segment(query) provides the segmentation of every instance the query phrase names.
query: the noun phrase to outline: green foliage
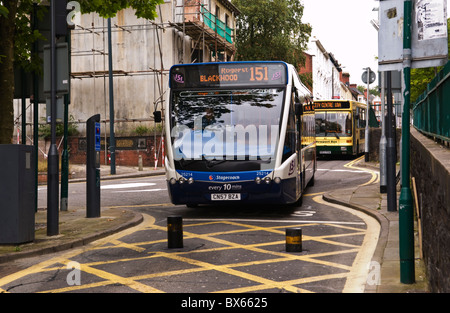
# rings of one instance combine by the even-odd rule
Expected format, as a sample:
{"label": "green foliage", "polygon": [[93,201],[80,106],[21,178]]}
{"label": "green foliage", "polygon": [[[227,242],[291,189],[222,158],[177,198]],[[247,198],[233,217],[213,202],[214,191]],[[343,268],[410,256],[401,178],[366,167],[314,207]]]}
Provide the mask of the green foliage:
{"label": "green foliage", "polygon": [[428,84],[435,76],[441,67],[437,68],[427,68],[411,69],[411,94],[410,99],[412,105],[417,99],[426,89]]}
{"label": "green foliage", "polygon": [[164,0],[98,0],[79,0],[81,7],[82,13],[97,12],[101,16],[105,18],[114,17],[118,11],[131,7],[136,10],[136,16],[140,18],[145,18],[151,20],[155,19],[157,16],[155,9],[157,5],[164,3]]}
{"label": "green foliage", "polygon": [[[51,129],[50,124],[40,124],[39,127],[38,133],[39,137],[46,139],[51,137]],[[78,128],[77,124],[73,123],[70,123],[75,120],[73,116],[71,114],[69,118],[68,129],[68,136],[75,136],[79,134]],[[62,124],[57,124],[56,127],[56,136],[60,137],[64,135],[64,125]]]}
{"label": "green foliage", "polygon": [[[380,96],[380,94],[379,87],[377,86],[374,87],[369,89],[369,94],[376,96]],[[364,93],[367,88],[367,86],[358,85],[357,88],[361,93]]]}
{"label": "green foliage", "polygon": [[134,131],[138,136],[142,136],[148,134],[150,134],[151,130],[149,127],[142,125],[140,125],[136,127]]}
{"label": "green foliage", "polygon": [[297,0],[255,0],[251,1],[245,0],[232,0],[232,3],[242,12],[237,17],[237,34],[236,43],[237,51],[236,58],[239,60],[282,60],[295,65],[302,65],[304,62],[304,57],[302,52],[306,47],[308,39],[311,33],[311,25],[300,22],[303,15],[303,5]]}
{"label": "green foliage", "polygon": [[0,16],[7,17],[7,16],[9,12],[9,10],[0,3]]}
{"label": "green foliage", "polygon": [[[0,49],[0,144],[6,144],[11,142],[11,138],[14,126],[13,115],[14,110],[13,105],[13,90],[14,86],[13,61],[18,64],[27,71],[34,71],[38,73],[42,73],[42,62],[40,58],[32,56],[33,44],[38,40],[42,40],[45,38],[37,31],[33,31],[32,27],[31,18],[34,14],[33,9],[37,9],[37,16],[42,18],[43,14],[43,10],[48,10],[45,6],[38,5],[34,7],[34,4],[38,4],[43,0],[0,0],[0,37],[2,41]],[[156,10],[156,5],[164,3],[164,0],[79,0],[82,13],[92,12],[96,12],[101,16],[105,18],[115,16],[118,11],[130,7],[136,10],[135,16],[152,20],[157,17]]]}
{"label": "green foliage", "polygon": [[[42,75],[42,59],[37,55],[32,55],[33,47],[34,43],[38,40],[47,40],[38,30],[33,30],[31,26],[32,24],[31,16],[30,12],[33,12],[33,0],[26,0],[24,1],[20,1],[17,11],[15,22],[15,29],[14,58],[16,63],[27,72],[34,71]],[[47,7],[38,5],[36,8],[37,19],[42,20],[44,14],[48,9]]]}
{"label": "green foliage", "polygon": [[162,133],[163,129],[162,124],[154,124],[156,125],[152,127],[148,127],[144,125],[139,125],[134,129],[133,133],[139,136],[146,136],[151,135],[155,133]]}
{"label": "green foliage", "polygon": [[300,74],[299,73],[300,79],[306,86],[312,90],[313,84],[312,73],[302,73],[304,74]]}

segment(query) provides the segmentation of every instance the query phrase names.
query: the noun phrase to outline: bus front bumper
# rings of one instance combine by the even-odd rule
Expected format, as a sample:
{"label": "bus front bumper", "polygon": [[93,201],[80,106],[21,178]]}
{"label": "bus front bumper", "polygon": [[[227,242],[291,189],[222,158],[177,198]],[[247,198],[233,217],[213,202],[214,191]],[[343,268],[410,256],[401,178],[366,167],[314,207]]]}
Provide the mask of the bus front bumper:
{"label": "bus front bumper", "polygon": [[279,203],[283,204],[296,202],[296,183],[295,179],[287,179],[277,183],[271,180],[270,182],[262,181],[258,184],[254,181],[218,183],[204,182],[200,181],[190,184],[187,181],[182,183],[176,182],[172,184],[169,180],[167,184],[170,198],[173,204],[185,204],[189,205],[204,204],[227,204],[232,205],[238,203],[257,203],[262,204]]}
{"label": "bus front bumper", "polygon": [[353,146],[316,146],[317,153],[319,156],[336,155],[349,155],[353,154]]}

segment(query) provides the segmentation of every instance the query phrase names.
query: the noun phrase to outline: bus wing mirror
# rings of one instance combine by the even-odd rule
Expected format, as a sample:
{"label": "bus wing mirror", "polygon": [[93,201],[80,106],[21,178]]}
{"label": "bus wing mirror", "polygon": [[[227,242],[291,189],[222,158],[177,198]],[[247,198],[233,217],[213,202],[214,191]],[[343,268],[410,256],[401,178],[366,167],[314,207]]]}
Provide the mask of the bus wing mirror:
{"label": "bus wing mirror", "polygon": [[295,113],[298,117],[299,116],[303,115],[303,105],[301,103],[297,102],[295,104]]}
{"label": "bus wing mirror", "polygon": [[161,111],[155,111],[153,112],[154,118],[154,122],[157,123],[161,123],[162,121]]}

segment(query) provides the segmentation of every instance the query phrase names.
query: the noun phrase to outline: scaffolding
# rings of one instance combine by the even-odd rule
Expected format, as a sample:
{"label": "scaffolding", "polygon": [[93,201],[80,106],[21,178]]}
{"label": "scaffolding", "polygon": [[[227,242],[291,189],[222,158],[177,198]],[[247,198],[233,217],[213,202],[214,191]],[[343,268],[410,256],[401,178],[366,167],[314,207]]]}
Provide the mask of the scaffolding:
{"label": "scaffolding", "polygon": [[[199,0],[174,0],[169,3],[162,4],[157,7],[159,18],[153,21],[146,20],[144,23],[128,24],[123,20],[113,24],[111,28],[112,33],[130,34],[141,31],[153,31],[153,45],[149,42],[147,52],[153,47],[153,65],[145,69],[133,70],[118,69],[114,68],[112,73],[114,77],[153,76],[153,101],[150,105],[150,110],[156,111],[159,109],[164,117],[164,103],[167,90],[164,83],[169,73],[170,64],[164,64],[164,56],[168,44],[174,53],[174,58],[171,63],[177,63],[211,61],[228,61],[232,59],[236,51],[234,43],[235,39],[235,30],[227,25],[230,20],[222,21],[208,10],[208,6]],[[93,79],[93,87],[92,102],[97,103],[95,87],[97,79],[103,78],[103,86],[104,116],[109,117],[109,105],[107,101],[108,88],[107,83],[109,72],[107,68],[107,60],[108,52],[106,48],[107,28],[105,19],[101,22],[94,23],[94,19],[99,18],[92,14],[91,25],[76,25],[75,29],[71,31],[71,36],[86,36],[90,35],[93,37],[84,39],[87,43],[91,40],[92,48],[80,48],[71,50],[71,57],[73,62],[77,62],[77,57],[91,57],[92,68],[88,70],[71,71],[71,80]],[[114,119],[118,123],[154,123],[154,116],[129,116]],[[227,0],[218,0],[230,13],[233,18],[239,11]],[[171,29],[174,34],[172,44],[163,42],[163,34]],[[84,124],[85,120],[76,117],[69,123]],[[108,129],[109,118],[102,118],[101,123]],[[201,57],[194,58],[194,52],[201,52]],[[172,18],[166,18],[170,13],[170,4],[172,9]],[[165,17],[162,13],[162,5],[167,11]],[[211,0],[203,1],[211,6]],[[107,132],[105,131],[105,142],[107,142]],[[165,128],[162,127],[161,134],[162,136]],[[154,133],[156,139],[156,126]],[[188,46],[190,51],[185,51]],[[97,70],[98,66],[103,69]],[[160,151],[161,147],[156,150]]]}
{"label": "scaffolding", "polygon": [[[171,48],[180,52],[171,63],[177,63],[209,61],[228,61],[232,59],[236,51],[234,43],[235,39],[235,30],[228,25],[229,19],[224,22],[211,12],[206,3],[211,7],[211,0],[173,0],[157,7],[159,18],[153,21],[148,20],[140,24],[125,24],[114,23],[111,29],[112,34],[119,32],[129,34],[138,31],[149,30],[154,32],[154,54],[154,66],[146,69],[134,70],[113,69],[113,77],[127,77],[149,75],[159,78],[154,80],[154,97],[152,105],[155,111],[159,108],[163,111],[164,97],[167,91],[164,87],[164,81],[169,72],[169,68],[165,68],[163,60],[164,50],[162,36],[167,30],[172,29],[179,34],[174,37],[180,39],[182,43],[174,42]],[[90,25],[88,21],[82,25],[77,24],[71,32],[71,37],[92,35],[92,39],[84,39],[92,42],[92,49],[78,50],[71,49],[71,57],[74,63],[80,57],[92,57],[92,70],[70,71],[71,79],[78,80],[94,78],[93,82],[95,91],[96,78],[103,78],[103,98],[105,109],[104,116],[108,116],[107,92],[107,80],[109,72],[107,68],[107,60],[108,52],[106,48],[107,27],[105,18],[100,22],[94,23],[94,13]],[[233,19],[240,12],[227,0],[218,0],[228,11]],[[136,117],[120,118],[117,122],[149,122],[154,118]],[[172,18],[166,18],[165,23],[161,8],[161,6],[172,6]],[[81,119],[74,119],[71,123],[86,123]],[[201,57],[195,58],[193,54],[201,50]],[[96,69],[99,62],[103,63],[101,71]],[[20,129],[18,116],[15,121],[16,127]],[[190,50],[187,54],[186,46],[190,44]],[[103,120],[104,124],[109,122],[108,118]],[[156,64],[157,57],[159,61],[159,68]],[[94,92],[92,102],[96,101]],[[103,57],[99,61],[98,56]]]}
{"label": "scaffolding", "polygon": [[[207,5],[202,4],[200,0],[173,0],[172,5],[172,22],[169,18],[164,22],[161,6],[170,4],[158,5],[159,21],[150,21],[146,20],[144,24],[124,25],[113,24],[112,32],[122,32],[130,34],[137,31],[154,30],[154,60],[153,64],[156,65],[156,58],[159,58],[159,67],[155,66],[142,70],[133,70],[113,69],[113,77],[124,77],[148,75],[159,76],[159,79],[154,79],[154,94],[159,96],[154,98],[153,106],[156,111],[160,104],[163,111],[164,96],[166,92],[164,85],[164,80],[170,70],[164,66],[164,50],[162,37],[163,33],[172,28],[178,33],[178,38],[181,38],[181,43],[173,43],[172,49],[179,49],[181,44],[181,55],[174,61],[178,63],[206,61],[227,61],[232,59],[236,51],[234,43],[235,37],[235,30],[227,25],[228,21],[224,22],[208,10]],[[93,70],[71,72],[71,79],[103,78],[104,98],[106,102],[106,79],[109,73],[106,67],[108,52],[105,48],[106,44],[103,39],[103,46],[96,49],[95,43],[102,35],[105,40],[107,28],[103,19],[103,25],[95,25],[93,20],[90,27],[79,25],[72,32],[72,36],[88,35],[92,33],[92,50],[76,50],[71,53],[72,58],[84,56],[92,56]],[[96,56],[103,56],[103,70],[96,70]],[[231,17],[235,16],[237,9],[227,0],[220,0],[231,8]],[[196,51],[202,51],[202,59],[192,57]],[[186,51],[186,43],[190,43],[187,37],[191,38],[189,57]],[[128,121],[139,121],[141,118],[129,118]],[[146,121],[149,119],[141,119]]]}
{"label": "scaffolding", "polygon": [[[234,56],[236,49],[234,44],[235,38],[235,30],[227,25],[228,23],[221,20],[215,15],[210,12],[205,4],[202,4],[200,0],[179,0],[174,8],[174,12],[175,22],[169,24],[186,36],[191,37],[194,42],[194,46],[192,50],[191,57],[193,52],[201,46],[201,51],[203,51],[203,61],[205,58],[206,48],[213,52],[214,61],[229,61]],[[221,57],[219,52],[224,52],[225,55]],[[183,56],[185,56],[184,45],[183,47]],[[233,17],[235,12],[231,11]]]}

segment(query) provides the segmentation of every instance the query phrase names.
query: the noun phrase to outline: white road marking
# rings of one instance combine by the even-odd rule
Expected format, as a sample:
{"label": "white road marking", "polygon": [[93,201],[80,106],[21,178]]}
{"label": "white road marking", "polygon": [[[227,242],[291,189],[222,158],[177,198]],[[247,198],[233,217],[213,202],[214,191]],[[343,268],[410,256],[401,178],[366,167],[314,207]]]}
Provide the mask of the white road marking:
{"label": "white road marking", "polygon": [[205,218],[187,218],[182,220],[185,221],[221,221],[244,222],[252,222],[275,223],[291,223],[295,224],[302,223],[328,224],[354,225],[365,225],[365,223],[363,222],[352,222],[334,221],[330,221],[308,220],[286,220],[252,219],[246,219],[226,218],[222,218],[218,219],[210,218],[211,219]]}
{"label": "white road marking", "polygon": [[104,189],[118,189],[133,188],[142,187],[153,186],[157,184],[155,183],[125,183],[123,184],[119,184],[103,185],[99,188]]}
{"label": "white road marking", "polygon": [[168,190],[166,189],[144,189],[142,190],[125,190],[117,191],[117,192],[122,193],[126,193],[143,192],[150,192],[157,191]]}

